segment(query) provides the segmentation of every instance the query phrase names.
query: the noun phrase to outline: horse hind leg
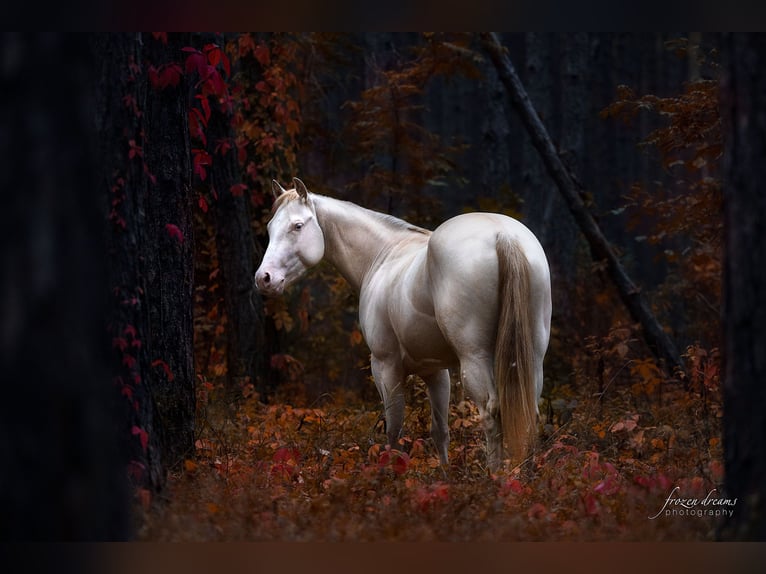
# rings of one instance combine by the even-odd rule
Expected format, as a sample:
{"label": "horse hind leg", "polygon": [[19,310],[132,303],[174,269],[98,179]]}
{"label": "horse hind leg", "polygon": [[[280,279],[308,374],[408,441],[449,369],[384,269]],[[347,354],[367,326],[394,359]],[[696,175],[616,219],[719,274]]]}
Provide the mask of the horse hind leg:
{"label": "horse hind leg", "polygon": [[431,436],[438,454],[442,466],[446,468],[448,464],[449,431],[448,422],[450,391],[450,383],[449,372],[446,370],[442,370],[424,379],[427,386],[431,411]]}
{"label": "horse hind leg", "polygon": [[460,361],[460,377],[468,395],[478,408],[482,425],[486,436],[488,466],[493,470],[498,468],[503,457],[502,430],[498,398],[494,383],[493,364],[491,358],[462,357]]}

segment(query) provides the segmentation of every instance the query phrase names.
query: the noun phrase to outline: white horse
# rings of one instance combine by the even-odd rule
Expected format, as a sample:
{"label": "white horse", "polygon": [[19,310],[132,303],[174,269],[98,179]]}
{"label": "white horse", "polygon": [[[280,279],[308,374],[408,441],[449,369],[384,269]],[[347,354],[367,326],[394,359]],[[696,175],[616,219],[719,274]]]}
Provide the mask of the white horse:
{"label": "white horse", "polygon": [[286,190],[274,180],[274,214],[268,225],[269,245],[255,276],[256,287],[265,295],[278,295],[310,267],[327,258],[359,293],[359,321],[371,354],[372,374],[384,405],[388,442],[396,446],[404,419],[404,382],[409,374],[417,374],[426,382],[431,406],[431,435],[443,466],[448,463],[448,412],[450,389],[449,368],[459,366],[459,376],[470,398],[477,404],[486,435],[488,464],[495,469],[505,454],[522,458],[532,441],[543,383],[543,361],[549,340],[551,308],[550,273],[545,253],[533,233],[517,220],[495,213],[472,213],[455,216],[431,232],[391,216],[375,212],[349,202],[309,193],[304,183],[294,177],[294,189]]}

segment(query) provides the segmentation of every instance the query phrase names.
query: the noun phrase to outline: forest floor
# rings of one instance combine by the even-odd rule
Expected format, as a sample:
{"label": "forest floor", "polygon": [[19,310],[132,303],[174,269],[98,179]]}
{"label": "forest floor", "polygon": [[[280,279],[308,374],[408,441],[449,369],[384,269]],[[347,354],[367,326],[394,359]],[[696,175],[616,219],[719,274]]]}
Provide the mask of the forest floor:
{"label": "forest floor", "polygon": [[[713,540],[723,507],[716,505],[723,477],[716,361],[696,357],[697,373],[685,384],[659,379],[647,363],[633,361],[603,385],[593,378],[585,384],[557,386],[542,403],[539,440],[527,460],[491,474],[485,464],[483,437],[476,409],[456,385],[451,403],[450,466],[446,474],[440,466],[428,434],[430,412],[423,384],[416,382],[409,394],[404,437],[396,450],[386,448],[380,404],[363,404],[351,392],[342,390],[311,405],[290,404],[288,395],[264,404],[251,392],[234,407],[223,408],[222,388],[206,382],[199,389],[199,427],[195,453],[170,475],[163,498],[137,505],[138,539],[157,541],[657,541]],[[677,502],[679,498],[693,499],[686,509]]]}

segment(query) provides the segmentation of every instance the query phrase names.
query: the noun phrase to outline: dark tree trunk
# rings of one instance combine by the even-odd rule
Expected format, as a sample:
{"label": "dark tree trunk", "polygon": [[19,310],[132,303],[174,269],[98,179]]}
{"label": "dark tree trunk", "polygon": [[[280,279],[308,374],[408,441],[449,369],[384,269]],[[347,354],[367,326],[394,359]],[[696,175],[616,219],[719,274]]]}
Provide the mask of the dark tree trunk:
{"label": "dark tree trunk", "polygon": [[[262,260],[262,251],[254,240],[251,226],[250,193],[240,188],[231,188],[243,182],[231,125],[231,113],[223,110],[217,102],[210,101],[211,114],[207,131],[208,151],[213,159],[210,171],[210,182],[217,196],[211,206],[215,224],[215,235],[226,316],[227,364],[227,381],[230,392],[239,392],[246,383],[256,384],[256,375],[265,367],[263,358],[264,342],[262,304],[254,299],[254,262]],[[224,37],[220,36],[214,39],[221,46],[225,45]],[[226,147],[220,147],[221,142],[228,142],[231,147],[225,152]]]}
{"label": "dark tree trunk", "polygon": [[[144,204],[149,248],[146,252],[146,292],[149,315],[149,348],[152,368],[149,380],[163,435],[163,453],[166,469],[178,463],[193,450],[195,395],[193,352],[193,232],[192,217],[191,158],[188,125],[188,90],[184,76],[178,86],[155,87],[149,82],[144,127],[145,141],[144,156],[150,176]],[[167,46],[150,37],[146,39],[148,62],[157,67],[182,60],[182,47],[189,45],[189,35],[171,34]]]}
{"label": "dark tree trunk", "polygon": [[728,37],[725,48],[722,112],[725,142],[725,183],[724,188],[726,253],[724,275],[724,439],[727,497],[738,499],[733,515],[723,530],[723,537],[735,540],[766,540],[766,309],[763,299],[766,288],[766,252],[764,248],[764,227],[766,223],[766,196],[763,192],[763,182],[766,176],[766,77],[763,73],[766,63],[766,36],[755,34],[733,34]]}
{"label": "dark tree trunk", "polygon": [[129,537],[129,502],[124,460],[117,437],[126,430],[119,423],[118,394],[111,383],[108,340],[105,328],[107,282],[104,266],[104,216],[94,170],[98,160],[90,126],[91,102],[88,46],[83,36],[53,34],[25,35],[0,35],[0,153],[5,167],[0,171],[0,237],[0,372],[2,376],[0,414],[0,540],[85,541],[119,540]]}
{"label": "dark tree trunk", "polygon": [[98,63],[95,115],[101,142],[100,185],[108,200],[109,291],[112,296],[109,325],[114,351],[115,381],[125,398],[128,428],[124,431],[130,446],[129,472],[136,486],[158,492],[165,483],[165,471],[182,459],[193,446],[194,396],[192,341],[192,285],[191,166],[187,124],[187,90],[182,79],[178,86],[155,87],[148,79],[149,67],[180,60],[185,38],[171,35],[168,46],[155,37],[138,34],[97,36],[92,47]]}
{"label": "dark tree trunk", "polygon": [[495,65],[499,75],[507,89],[513,105],[527,129],[533,144],[540,154],[551,176],[556,183],[582,233],[588,242],[594,260],[606,262],[607,269],[625,305],[633,318],[642,325],[645,340],[654,354],[668,369],[684,371],[685,367],[671,339],[664,331],[651,311],[645,297],[627,274],[622,264],[583,201],[585,194],[583,187],[574,177],[570,169],[564,165],[545,128],[530,101],[514,68],[494,34],[484,32],[481,36],[483,46]]}

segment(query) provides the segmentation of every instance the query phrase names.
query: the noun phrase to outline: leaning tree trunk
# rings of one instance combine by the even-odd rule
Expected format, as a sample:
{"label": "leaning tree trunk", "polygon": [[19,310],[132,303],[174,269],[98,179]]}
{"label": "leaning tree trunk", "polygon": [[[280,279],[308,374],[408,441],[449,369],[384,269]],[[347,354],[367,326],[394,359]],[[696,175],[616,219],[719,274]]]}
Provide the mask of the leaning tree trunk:
{"label": "leaning tree trunk", "polygon": [[764,247],[763,230],[766,225],[766,196],[763,192],[763,183],[766,179],[766,77],[762,72],[766,64],[766,37],[754,34],[733,34],[728,37],[725,53],[721,114],[724,123],[725,159],[725,178],[724,191],[726,252],[724,274],[724,441],[727,497],[738,499],[734,512],[722,532],[725,538],[736,540],[766,540],[766,307],[762,298],[766,292],[766,251]]}
{"label": "leaning tree trunk", "polygon": [[493,33],[481,33],[481,42],[497,70],[499,76],[509,93],[512,105],[516,109],[528,131],[533,144],[540,154],[551,176],[556,183],[582,233],[588,242],[594,259],[606,261],[608,271],[623,301],[632,317],[642,325],[645,340],[656,357],[671,369],[685,372],[685,367],[673,342],[656,319],[640,289],[629,277],[617,256],[583,201],[584,189],[580,183],[562,162],[545,128],[531,103],[519,78],[503,47]]}

